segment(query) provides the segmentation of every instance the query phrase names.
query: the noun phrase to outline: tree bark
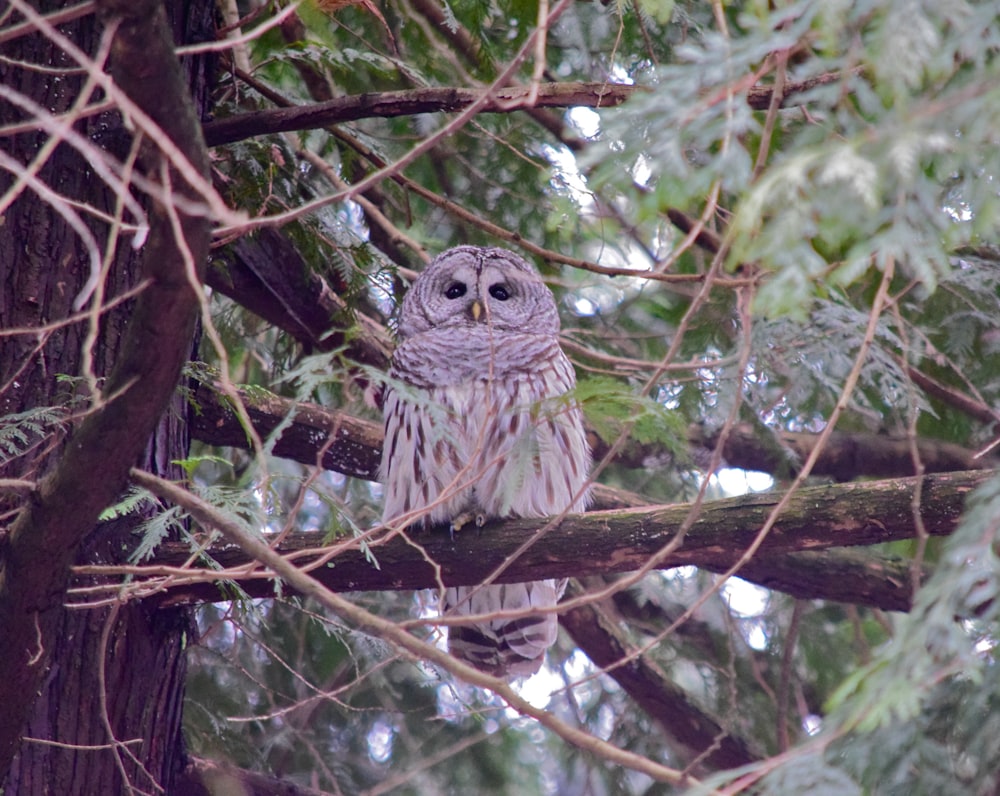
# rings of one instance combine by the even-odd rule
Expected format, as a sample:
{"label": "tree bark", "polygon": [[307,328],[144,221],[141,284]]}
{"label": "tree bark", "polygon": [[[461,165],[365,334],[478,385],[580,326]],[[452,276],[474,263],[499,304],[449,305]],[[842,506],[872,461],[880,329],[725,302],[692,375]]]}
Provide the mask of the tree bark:
{"label": "tree bark", "polygon": [[[89,408],[90,392],[82,379],[88,318],[52,325],[74,315],[73,303],[91,277],[91,262],[80,236],[49,203],[26,190],[7,211],[0,232],[0,328],[23,330],[0,345],[0,415],[53,406],[46,428],[8,460],[1,476],[36,484],[31,491],[6,494],[0,503],[9,526],[0,549],[0,629],[7,652],[0,660],[0,778],[6,793],[107,794],[135,788],[150,793],[166,787],[183,765],[180,727],[184,674],[184,645],[193,628],[185,610],[157,611],[139,604],[101,610],[65,610],[63,603],[71,563],[117,562],[131,539],[134,520],[97,524],[98,513],[116,499],[136,461],[169,477],[179,474],[173,462],[186,454],[188,442],[185,404],[174,395],[180,368],[192,349],[197,300],[178,252],[171,221],[162,208],[148,207],[151,228],[145,250],[138,254],[120,239],[102,287],[109,300],[149,280],[137,297],[104,312],[93,345],[92,375],[104,386],[104,400],[81,420],[71,412]],[[185,80],[173,52],[171,25],[160,3],[100,4],[100,12],[117,27],[110,60],[119,85],[170,137],[204,175],[208,163]],[[83,81],[74,58],[37,30],[6,44],[0,82],[56,115],[72,108]],[[65,142],[56,148],[38,172],[39,179],[63,196],[113,216],[118,198],[97,176],[92,164]],[[133,135],[111,111],[78,122],[73,129],[120,161],[128,155]],[[60,31],[85,53],[95,54],[103,27],[91,15],[60,25]],[[179,223],[196,263],[205,262],[209,222],[180,216]],[[20,164],[29,164],[47,138],[39,131],[8,138],[7,153]],[[211,4],[172,5],[177,27],[211,23]],[[82,214],[98,248],[105,248],[112,228],[93,215]],[[159,180],[159,156],[148,144],[137,166],[150,180]],[[68,70],[58,77],[17,66],[20,61]],[[0,171],[0,196],[12,186],[9,171]],[[2,108],[5,121],[25,116],[8,104]],[[192,63],[188,77],[204,78],[203,62]],[[62,3],[31,4],[42,13],[62,7]],[[181,178],[174,173],[173,189],[188,192]],[[173,395],[173,412],[162,413]]]}
{"label": "tree bark", "polygon": [[[648,566],[660,569],[692,565],[724,573],[754,541],[767,516],[782,496],[775,492],[707,502],[681,541],[677,536],[691,509],[688,505],[659,506],[571,515],[540,534],[548,520],[507,520],[488,523],[483,530],[462,531],[451,538],[446,529],[390,535],[377,533],[363,540],[348,539],[325,546],[318,531],[289,534],[275,550],[305,568],[331,592],[375,591],[478,584],[504,566],[495,582],[504,583],[635,571]],[[746,579],[805,598],[824,598],[906,611],[912,598],[910,562],[883,559],[830,548],[871,545],[917,537],[918,531],[911,504],[917,487],[921,489],[920,517],[928,535],[946,535],[956,528],[968,493],[991,477],[992,473],[970,472],[871,482],[803,488],[797,492],[754,556],[737,573]],[[209,602],[230,599],[218,586],[227,574],[206,570],[177,571],[191,556],[190,544],[173,542],[162,545],[146,569],[129,568],[126,573],[146,582],[146,591],[165,605]],[[275,596],[274,574],[262,567],[251,575],[241,570],[235,580],[252,597]],[[251,561],[231,544],[210,545],[204,552],[224,568],[241,568]],[[81,569],[87,575],[124,574],[123,570]]]}

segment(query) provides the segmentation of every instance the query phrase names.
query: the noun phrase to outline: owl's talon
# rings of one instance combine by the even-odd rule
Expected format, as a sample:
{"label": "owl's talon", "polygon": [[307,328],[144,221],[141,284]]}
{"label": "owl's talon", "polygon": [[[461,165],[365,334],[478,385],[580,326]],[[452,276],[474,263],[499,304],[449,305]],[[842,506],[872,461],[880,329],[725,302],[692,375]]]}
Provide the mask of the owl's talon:
{"label": "owl's talon", "polygon": [[486,517],[483,513],[473,512],[463,512],[453,519],[449,528],[451,539],[454,540],[454,534],[472,521],[477,528],[482,528],[486,522]]}

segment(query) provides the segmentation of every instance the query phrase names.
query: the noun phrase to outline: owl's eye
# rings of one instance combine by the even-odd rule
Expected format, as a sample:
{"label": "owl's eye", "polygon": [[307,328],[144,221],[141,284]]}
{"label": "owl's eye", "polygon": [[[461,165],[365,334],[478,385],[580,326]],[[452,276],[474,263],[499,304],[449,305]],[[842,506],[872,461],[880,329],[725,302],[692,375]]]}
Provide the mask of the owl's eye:
{"label": "owl's eye", "polygon": [[499,283],[491,286],[488,291],[491,296],[499,301],[506,301],[510,296],[509,289],[504,285]]}
{"label": "owl's eye", "polygon": [[460,282],[454,282],[446,289],[445,294],[448,299],[456,299],[466,294],[467,290],[466,285]]}

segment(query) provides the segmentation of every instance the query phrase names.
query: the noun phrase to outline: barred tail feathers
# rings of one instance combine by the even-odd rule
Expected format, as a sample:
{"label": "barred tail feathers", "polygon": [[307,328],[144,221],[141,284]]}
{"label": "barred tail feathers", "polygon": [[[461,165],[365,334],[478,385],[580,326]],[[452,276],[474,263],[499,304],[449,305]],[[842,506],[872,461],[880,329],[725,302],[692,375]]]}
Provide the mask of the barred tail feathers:
{"label": "barred tail feathers", "polygon": [[481,670],[496,676],[510,679],[529,676],[540,670],[547,649],[555,642],[558,630],[558,619],[555,613],[529,613],[533,609],[545,609],[554,607],[565,586],[565,581],[546,580],[528,583],[496,585],[481,588],[464,586],[446,589],[442,612],[457,615],[490,614],[500,612],[522,612],[519,617],[494,619],[480,624],[449,627],[448,647],[451,653]]}

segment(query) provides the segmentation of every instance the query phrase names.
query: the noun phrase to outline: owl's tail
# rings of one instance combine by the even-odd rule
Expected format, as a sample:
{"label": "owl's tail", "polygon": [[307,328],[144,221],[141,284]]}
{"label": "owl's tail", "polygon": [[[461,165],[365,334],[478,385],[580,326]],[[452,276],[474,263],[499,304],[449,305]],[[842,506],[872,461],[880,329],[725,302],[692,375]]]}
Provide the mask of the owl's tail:
{"label": "owl's tail", "polygon": [[555,642],[558,630],[558,619],[555,613],[529,613],[534,610],[554,607],[565,587],[565,581],[545,580],[520,584],[507,584],[482,588],[472,587],[458,587],[446,589],[442,610],[457,615],[489,614],[500,612],[523,612],[517,618],[500,618],[479,624],[449,627],[448,647],[451,653],[483,671],[507,679],[531,675],[539,671],[547,649]]}

